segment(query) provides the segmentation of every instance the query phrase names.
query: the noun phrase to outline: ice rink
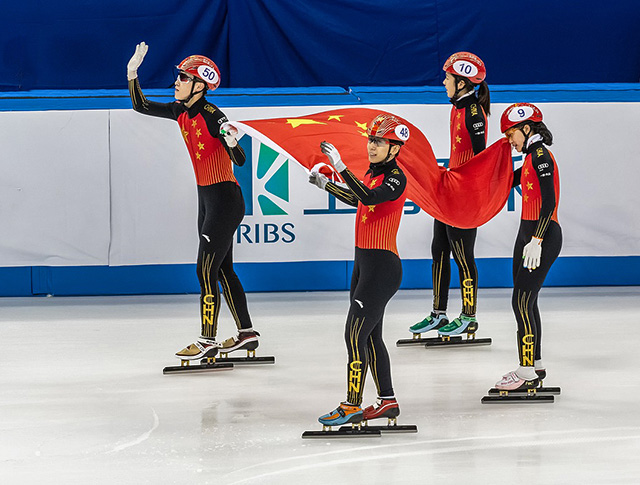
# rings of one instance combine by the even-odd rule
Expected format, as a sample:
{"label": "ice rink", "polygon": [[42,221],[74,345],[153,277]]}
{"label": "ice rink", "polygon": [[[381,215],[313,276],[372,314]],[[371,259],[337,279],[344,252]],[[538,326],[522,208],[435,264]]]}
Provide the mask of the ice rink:
{"label": "ice rink", "polygon": [[[178,363],[172,354],[192,342],[199,332],[196,295],[168,296],[17,298],[0,298],[0,484],[8,484],[379,484],[501,484],[524,483],[559,484],[640,484],[640,370],[637,363],[639,336],[636,332],[640,287],[543,288],[539,299],[543,322],[543,358],[549,374],[544,385],[563,387],[554,404],[482,405],[480,399],[502,374],[517,367],[514,319],[510,308],[510,289],[480,289],[478,337],[492,337],[492,346],[450,349],[397,348],[396,339],[410,337],[407,326],[421,319],[430,306],[431,290],[399,291],[387,308],[384,333],[391,356],[395,391],[402,410],[399,424],[417,424],[419,433],[336,440],[301,440],[302,431],[321,429],[316,417],[335,408],[345,396],[345,351],[343,331],[348,304],[348,292],[248,294],[254,326],[263,335],[257,355],[275,355],[276,365],[240,366],[229,372],[163,376],[162,367]],[[223,340],[235,331],[230,316],[222,311],[219,335]],[[375,387],[368,376],[364,405],[375,400]],[[458,290],[452,290],[449,317],[459,310]]]}

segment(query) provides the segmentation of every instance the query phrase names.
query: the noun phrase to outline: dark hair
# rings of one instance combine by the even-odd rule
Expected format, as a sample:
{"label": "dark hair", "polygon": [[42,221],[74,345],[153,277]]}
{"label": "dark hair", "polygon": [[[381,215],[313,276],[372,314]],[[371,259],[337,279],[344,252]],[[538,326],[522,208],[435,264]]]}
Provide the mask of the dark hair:
{"label": "dark hair", "polygon": [[479,102],[483,108],[487,116],[490,116],[490,93],[489,88],[486,82],[482,81],[479,85],[478,92],[478,98]]}
{"label": "dark hair", "polygon": [[478,86],[478,90],[477,94],[478,100],[484,111],[487,117],[490,116],[490,95],[489,88],[486,82],[484,80],[479,84],[475,84],[468,78],[454,74],[454,78],[457,86],[459,81],[463,81],[465,86],[464,90],[475,90],[475,87]]}
{"label": "dark hair", "polygon": [[541,135],[543,139],[543,143],[548,146],[551,146],[553,142],[553,135],[547,127],[543,122],[525,122],[525,124],[529,124],[531,127],[532,133]]}

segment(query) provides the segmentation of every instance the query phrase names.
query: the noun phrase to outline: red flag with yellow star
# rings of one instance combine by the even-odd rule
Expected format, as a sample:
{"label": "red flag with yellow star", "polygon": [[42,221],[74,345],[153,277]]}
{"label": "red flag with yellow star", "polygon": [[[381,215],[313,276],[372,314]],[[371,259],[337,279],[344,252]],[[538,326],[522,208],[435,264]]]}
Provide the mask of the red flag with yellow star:
{"label": "red flag with yellow star", "polygon": [[[430,144],[425,135],[411,123],[394,114],[405,122],[410,131],[410,138],[401,149],[397,159],[407,178],[407,197],[437,220],[459,228],[474,228],[486,223],[500,211],[507,200],[511,188],[513,173],[511,157],[511,147],[505,139],[501,139],[459,167],[451,170],[439,166]],[[327,163],[327,158],[320,150],[320,142],[329,141],[339,150],[342,160],[355,175],[362,179],[369,166],[367,150],[367,124],[379,114],[388,112],[366,108],[346,108],[327,111],[299,117],[256,120],[233,122],[239,129],[310,170],[318,163]]]}

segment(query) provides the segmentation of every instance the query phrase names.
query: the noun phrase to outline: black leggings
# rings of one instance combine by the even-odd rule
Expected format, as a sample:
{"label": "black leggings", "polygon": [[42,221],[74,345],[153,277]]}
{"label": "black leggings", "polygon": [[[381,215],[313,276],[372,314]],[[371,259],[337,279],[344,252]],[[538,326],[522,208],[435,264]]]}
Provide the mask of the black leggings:
{"label": "black leggings", "polygon": [[400,287],[402,276],[402,268],[400,259],[396,254],[388,250],[356,248],[350,295],[350,307],[346,322],[345,337],[348,355],[347,376],[347,402],[356,405],[362,405],[364,382],[368,367],[370,369],[380,397],[394,397],[391,374],[389,354],[382,338],[383,315],[386,305]]}
{"label": "black leggings", "polygon": [[443,312],[447,310],[448,298],[451,273],[450,256],[452,252],[459,270],[460,284],[462,299],[462,313],[469,315],[475,315],[477,305],[478,275],[474,257],[474,247],[477,233],[477,229],[462,229],[447,225],[434,219],[433,239],[431,248],[433,260],[432,265],[433,297],[433,309]]}
{"label": "black leggings", "polygon": [[201,316],[201,337],[215,338],[217,334],[217,326],[220,307],[220,295],[219,282],[222,288],[225,299],[238,329],[251,328],[252,324],[248,311],[244,290],[233,268],[232,242],[235,232],[244,216],[245,206],[240,187],[233,182],[224,182],[206,186],[198,186],[198,202],[199,206],[198,225],[200,239],[197,263],[197,273],[201,290],[200,304]]}
{"label": "black leggings", "polygon": [[561,228],[555,221],[550,223],[543,240],[540,266],[536,269],[531,271],[523,267],[523,247],[530,242],[539,221],[522,220],[516,240],[514,249],[513,266],[514,288],[512,299],[512,304],[518,328],[517,332],[520,366],[534,366],[534,360],[541,360],[541,343],[542,331],[540,315],[538,307],[538,294],[553,263],[557,258],[560,252],[562,244],[562,233]]}

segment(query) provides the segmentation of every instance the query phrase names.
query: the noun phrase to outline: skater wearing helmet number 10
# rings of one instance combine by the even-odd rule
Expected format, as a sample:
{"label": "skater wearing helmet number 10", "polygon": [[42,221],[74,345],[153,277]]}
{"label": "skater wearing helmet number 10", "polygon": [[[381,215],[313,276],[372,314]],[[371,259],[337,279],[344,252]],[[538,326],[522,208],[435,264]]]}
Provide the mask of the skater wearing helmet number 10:
{"label": "skater wearing helmet number 10", "polygon": [[[479,326],[476,317],[478,282],[478,274],[474,256],[474,247],[477,234],[477,228],[464,229],[451,226],[435,219],[431,249],[432,255],[433,307],[431,314],[408,329],[414,334],[419,334],[434,330],[441,336],[450,336],[464,333],[474,334]],[[486,73],[485,65],[480,58],[468,52],[458,52],[449,57],[443,67],[445,74],[444,84],[447,95],[453,105],[450,116],[450,155],[449,168],[459,167],[486,148],[487,133],[486,118],[490,113],[490,93],[485,81]],[[458,267],[462,300],[462,310],[459,317],[450,322],[446,314],[451,274],[451,252]]]}
{"label": "skater wearing helmet number 10", "polygon": [[514,249],[513,269],[514,285],[512,304],[518,327],[517,333],[520,365],[516,370],[508,373],[496,384],[496,388],[507,391],[534,389],[546,375],[541,356],[541,338],[542,334],[540,313],[538,307],[538,295],[549,269],[560,253],[562,242],[562,232],[557,217],[559,198],[559,176],[555,158],[546,146],[552,145],[552,135],[543,122],[542,113],[534,104],[520,103],[507,108],[501,118],[501,130],[515,149],[525,155],[523,166],[514,173],[514,186],[522,185],[522,217]]}
{"label": "skater wearing helmet number 10", "polygon": [[[220,73],[214,62],[203,56],[191,56],[185,59],[177,66],[179,73],[175,83],[175,103],[158,103],[147,100],[140,89],[137,72],[149,48],[144,42],[137,45],[135,52],[127,66],[127,74],[130,94],[134,110],[143,114],[177,120],[192,161],[196,179],[199,211],[198,216],[199,245],[197,263],[197,274],[201,289],[200,307],[201,323],[200,339],[175,354],[183,361],[196,360],[215,357],[219,349],[225,353],[241,349],[252,350],[258,347],[258,333],[253,330],[243,287],[233,269],[232,243],[234,234],[244,216],[245,209],[243,196],[233,173],[232,162],[240,166],[245,163],[245,153],[236,141],[237,130],[230,126],[226,116],[215,106],[205,99],[206,90],[214,90],[220,85]],[[216,342],[218,316],[220,308],[220,284],[240,334],[227,340],[220,344]]]}
{"label": "skater wearing helmet number 10", "polygon": [[[367,148],[370,165],[362,181],[358,180],[342,161],[339,152],[332,144],[325,142],[321,143],[321,149],[345,181],[347,185],[330,182],[322,173],[312,171],[309,181],[332,194],[340,200],[357,208],[355,231],[355,257],[350,290],[350,306],[346,322],[345,335],[348,356],[347,375],[347,398],[336,409],[320,417],[319,422],[326,426],[358,423],[364,420],[383,418],[395,419],[400,413],[392,385],[389,355],[382,337],[383,316],[386,305],[399,288],[402,277],[402,268],[396,245],[396,237],[406,197],[406,177],[396,162],[396,157],[409,137],[409,129],[399,118],[386,114],[380,114],[369,123]],[[377,402],[363,410],[361,406],[366,374],[369,368],[377,388],[378,396]]]}

